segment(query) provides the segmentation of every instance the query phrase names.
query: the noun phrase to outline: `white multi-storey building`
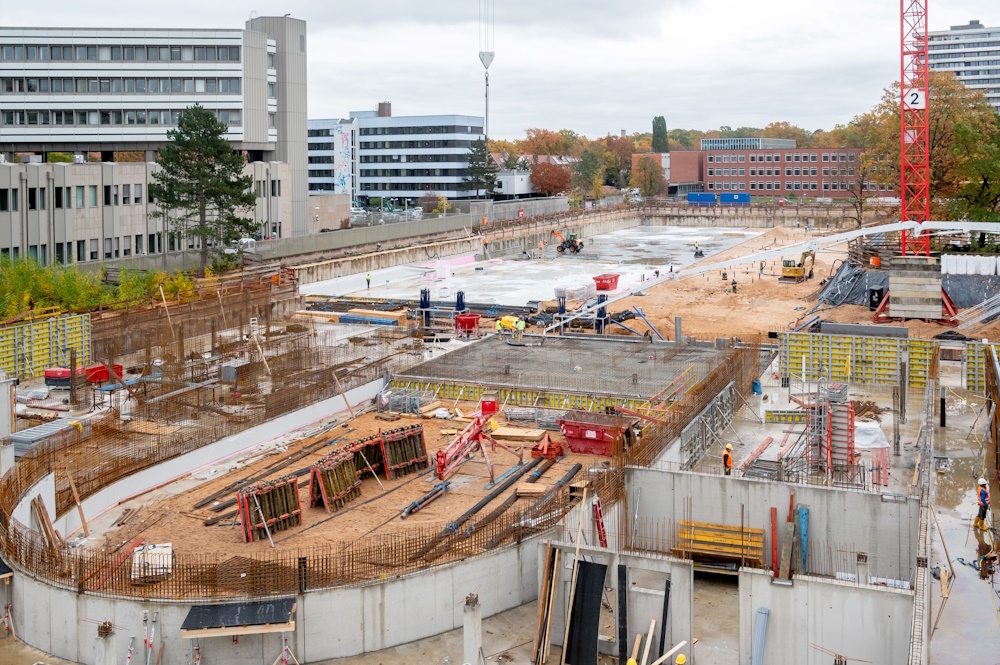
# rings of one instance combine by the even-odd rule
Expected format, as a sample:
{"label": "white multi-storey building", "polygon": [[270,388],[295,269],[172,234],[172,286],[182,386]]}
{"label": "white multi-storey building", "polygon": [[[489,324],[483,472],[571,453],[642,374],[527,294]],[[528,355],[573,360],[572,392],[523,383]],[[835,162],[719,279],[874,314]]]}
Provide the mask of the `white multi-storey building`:
{"label": "white multi-storey building", "polygon": [[460,115],[392,116],[390,103],[383,101],[375,111],[352,112],[349,117],[357,121],[357,153],[358,157],[357,200],[364,203],[374,198],[408,200],[412,203],[429,193],[453,199],[474,197],[475,193],[462,190],[462,180],[468,176],[468,152],[473,141],[483,138],[484,117]]}
{"label": "white multi-storey building", "polygon": [[309,195],[349,194],[352,204],[358,201],[358,138],[359,122],[355,117],[346,119],[314,119],[308,121]]}
{"label": "white multi-storey building", "polygon": [[1000,113],[1000,27],[989,28],[983,25],[976,19],[965,25],[953,26],[947,31],[929,32],[928,55],[929,67],[934,70],[953,71],[966,87],[982,91],[991,105]]}
{"label": "white multi-storey building", "polygon": [[102,162],[112,162],[123,153],[142,153],[142,160],[151,163],[184,109],[197,103],[213,112],[228,129],[226,136],[252,162],[287,162],[292,180],[286,194],[291,200],[291,215],[277,236],[308,234],[306,118],[306,22],[288,17],[253,17],[243,30],[46,28],[0,28],[0,156],[10,161],[48,160],[50,153],[70,153],[82,162],[87,154],[98,156]]}

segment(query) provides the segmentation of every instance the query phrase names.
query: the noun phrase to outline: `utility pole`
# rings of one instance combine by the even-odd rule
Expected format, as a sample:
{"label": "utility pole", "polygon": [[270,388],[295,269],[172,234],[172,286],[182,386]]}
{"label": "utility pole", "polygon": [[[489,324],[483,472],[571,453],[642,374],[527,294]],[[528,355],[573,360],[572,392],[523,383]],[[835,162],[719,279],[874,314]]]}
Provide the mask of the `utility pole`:
{"label": "utility pole", "polygon": [[484,130],[484,139],[487,155],[487,165],[491,157],[488,141],[489,113],[489,74],[488,69],[494,58],[493,45],[494,19],[493,15],[495,11],[494,0],[480,0],[480,47],[479,58],[485,68],[485,107]]}

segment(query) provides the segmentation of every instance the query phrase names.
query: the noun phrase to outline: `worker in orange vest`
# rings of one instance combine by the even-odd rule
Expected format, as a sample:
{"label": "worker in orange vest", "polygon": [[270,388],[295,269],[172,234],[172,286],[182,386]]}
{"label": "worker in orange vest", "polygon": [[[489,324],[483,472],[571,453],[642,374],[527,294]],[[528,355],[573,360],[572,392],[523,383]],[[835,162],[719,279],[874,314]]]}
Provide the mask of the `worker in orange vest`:
{"label": "worker in orange vest", "polygon": [[732,469],[732,448],[733,450],[732,444],[726,444],[725,449],[723,456],[723,462],[724,472],[726,476],[730,476]]}
{"label": "worker in orange vest", "polygon": [[977,500],[978,502],[978,514],[974,522],[975,527],[982,531],[989,531],[985,521],[990,504],[990,500],[988,486],[987,482],[984,478],[980,478],[978,482]]}

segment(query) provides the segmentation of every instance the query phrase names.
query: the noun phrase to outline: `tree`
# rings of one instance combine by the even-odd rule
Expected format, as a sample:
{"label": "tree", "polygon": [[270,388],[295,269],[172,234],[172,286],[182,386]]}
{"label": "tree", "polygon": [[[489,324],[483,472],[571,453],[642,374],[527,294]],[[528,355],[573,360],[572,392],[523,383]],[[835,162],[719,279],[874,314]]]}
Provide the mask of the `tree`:
{"label": "tree", "polygon": [[508,151],[503,158],[502,168],[505,170],[530,170],[531,166],[530,161],[514,152]]}
{"label": "tree", "polygon": [[657,116],[653,118],[652,131],[652,151],[662,153],[669,152],[669,142],[666,123],[664,116]]}
{"label": "tree", "polygon": [[489,153],[484,139],[478,139],[470,145],[468,156],[469,164],[467,177],[463,178],[462,186],[465,191],[474,191],[477,200],[483,192],[487,198],[491,197],[496,186],[496,176],[498,169],[492,157]]}
{"label": "tree", "polygon": [[[956,128],[961,124],[971,133],[985,138],[991,135],[991,127],[996,125],[996,114],[982,93],[965,87],[952,72],[931,71],[928,80],[929,93],[930,193],[932,218],[942,218],[950,213],[948,201],[961,188],[966,176],[965,161],[970,157],[962,150],[957,150]],[[900,99],[899,82],[895,83],[885,90],[881,101],[873,110],[877,120],[873,130],[873,149],[884,162],[884,182],[898,186],[901,178],[900,161]]]}
{"label": "tree", "polygon": [[612,185],[622,189],[628,183],[631,171],[631,163],[633,148],[631,140],[625,137],[618,137],[609,135],[605,141],[608,153],[613,156],[613,163],[611,168],[613,179]]}
{"label": "tree", "polygon": [[664,170],[659,159],[648,156],[643,156],[638,159],[635,169],[632,171],[630,184],[633,187],[639,188],[641,195],[645,197],[655,196],[661,190],[664,183]]}
{"label": "tree", "polygon": [[529,177],[534,191],[550,196],[565,192],[571,187],[571,175],[568,169],[556,164],[541,163],[534,166]]}
{"label": "tree", "polygon": [[1000,116],[998,116],[991,127],[984,130],[976,129],[962,121],[955,126],[956,141],[953,151],[962,162],[962,182],[955,195],[952,205],[953,213],[956,217],[981,222],[1000,222]]}
{"label": "tree", "polygon": [[585,196],[590,195],[595,199],[599,199],[602,193],[605,170],[605,166],[600,150],[589,148],[584,151],[576,165],[573,178],[574,184]]}
{"label": "tree", "polygon": [[432,213],[435,208],[438,204],[438,195],[432,191],[428,191],[419,199],[418,204],[423,212],[428,214]]}
{"label": "tree", "polygon": [[149,186],[149,196],[156,201],[156,208],[152,215],[163,220],[165,232],[176,239],[193,238],[198,239],[200,251],[199,276],[205,276],[211,247],[222,247],[250,232],[254,226],[253,220],[239,215],[256,204],[253,177],[243,174],[244,159],[223,136],[228,128],[217,120],[214,113],[196,104],[181,112],[178,127],[167,132],[169,142],[158,150],[157,169]]}

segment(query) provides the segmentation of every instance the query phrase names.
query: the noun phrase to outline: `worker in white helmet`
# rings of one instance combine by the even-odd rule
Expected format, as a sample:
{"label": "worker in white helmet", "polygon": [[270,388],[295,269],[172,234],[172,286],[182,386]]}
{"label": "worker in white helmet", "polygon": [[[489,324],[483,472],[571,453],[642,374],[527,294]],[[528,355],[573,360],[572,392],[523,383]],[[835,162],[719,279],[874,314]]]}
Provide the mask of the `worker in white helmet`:
{"label": "worker in white helmet", "polygon": [[990,500],[988,486],[986,479],[981,477],[978,482],[977,500],[978,502],[978,514],[974,522],[975,527],[983,532],[989,530],[986,524],[986,515],[990,505]]}
{"label": "worker in white helmet", "polygon": [[733,459],[732,458],[732,452],[733,448],[732,444],[726,444],[722,459],[723,463],[724,474],[727,476],[731,475]]}

